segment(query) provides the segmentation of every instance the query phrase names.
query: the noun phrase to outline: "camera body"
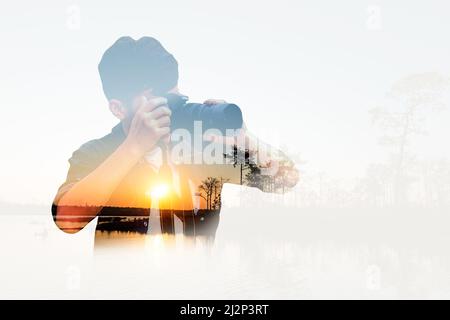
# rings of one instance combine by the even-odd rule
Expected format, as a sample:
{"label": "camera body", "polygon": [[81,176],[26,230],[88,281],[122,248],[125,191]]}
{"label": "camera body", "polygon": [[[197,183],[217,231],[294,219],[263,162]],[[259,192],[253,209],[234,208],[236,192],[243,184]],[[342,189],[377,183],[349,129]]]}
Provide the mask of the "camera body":
{"label": "camera body", "polygon": [[194,134],[194,123],[197,121],[201,121],[203,132],[209,129],[218,129],[223,135],[227,135],[227,130],[236,130],[242,128],[243,122],[242,112],[236,104],[224,103],[212,105],[207,105],[199,103],[188,103],[188,97],[175,94],[166,94],[162,96],[167,99],[169,108],[172,112],[171,121],[171,130],[172,132],[177,129],[185,129]]}

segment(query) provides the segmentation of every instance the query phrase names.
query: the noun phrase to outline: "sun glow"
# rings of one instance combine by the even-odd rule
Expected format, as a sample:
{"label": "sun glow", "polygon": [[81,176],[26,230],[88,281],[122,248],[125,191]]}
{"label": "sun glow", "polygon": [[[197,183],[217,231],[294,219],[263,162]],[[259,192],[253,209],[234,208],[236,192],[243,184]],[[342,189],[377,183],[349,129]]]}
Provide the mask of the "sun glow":
{"label": "sun glow", "polygon": [[152,189],[147,192],[148,195],[153,198],[158,199],[165,197],[169,192],[169,186],[166,184],[161,184],[154,186]]}

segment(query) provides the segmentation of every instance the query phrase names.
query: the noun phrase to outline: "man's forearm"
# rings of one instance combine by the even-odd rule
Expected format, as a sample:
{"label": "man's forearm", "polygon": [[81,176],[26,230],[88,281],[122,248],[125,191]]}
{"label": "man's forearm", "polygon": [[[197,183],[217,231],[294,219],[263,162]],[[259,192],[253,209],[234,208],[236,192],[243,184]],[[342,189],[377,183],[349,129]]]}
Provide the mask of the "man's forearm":
{"label": "man's forearm", "polygon": [[256,187],[266,192],[279,192],[283,193],[294,187],[298,181],[298,171],[295,167],[295,163],[280,150],[271,146],[257,138],[257,137],[246,130],[237,140],[237,147],[246,159],[239,159],[247,166],[247,184],[251,186]]}
{"label": "man's forearm", "polygon": [[141,159],[142,155],[131,143],[126,141],[98,167],[83,179],[78,182],[55,203],[57,206],[56,223],[62,229],[66,229],[76,231],[86,225],[91,219],[95,217],[98,213],[108,202],[112,194],[122,180],[135,164]]}

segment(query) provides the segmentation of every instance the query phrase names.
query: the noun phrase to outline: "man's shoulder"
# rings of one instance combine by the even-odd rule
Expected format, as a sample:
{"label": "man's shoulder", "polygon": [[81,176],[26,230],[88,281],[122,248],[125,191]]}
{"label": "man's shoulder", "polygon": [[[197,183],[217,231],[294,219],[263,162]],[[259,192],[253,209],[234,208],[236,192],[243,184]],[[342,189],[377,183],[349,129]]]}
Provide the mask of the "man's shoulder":
{"label": "man's shoulder", "polygon": [[124,139],[124,135],[119,132],[116,126],[112,131],[103,137],[90,140],[84,143],[76,150],[73,153],[71,160],[79,158],[87,158],[93,161],[103,159],[113,153],[118,146],[122,143]]}

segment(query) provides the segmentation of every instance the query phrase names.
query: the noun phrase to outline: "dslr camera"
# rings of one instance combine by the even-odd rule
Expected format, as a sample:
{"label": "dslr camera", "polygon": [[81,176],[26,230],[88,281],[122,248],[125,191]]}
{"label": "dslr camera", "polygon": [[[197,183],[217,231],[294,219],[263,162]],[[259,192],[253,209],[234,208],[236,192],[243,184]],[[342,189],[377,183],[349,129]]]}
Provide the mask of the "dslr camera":
{"label": "dslr camera", "polygon": [[162,96],[167,99],[169,108],[172,112],[171,119],[171,131],[178,129],[185,129],[194,134],[194,122],[201,121],[203,131],[210,129],[217,129],[225,136],[229,130],[236,130],[242,128],[243,122],[242,112],[236,104],[226,103],[211,105],[207,105],[199,103],[188,103],[188,97],[186,96],[174,94],[166,94]]}

